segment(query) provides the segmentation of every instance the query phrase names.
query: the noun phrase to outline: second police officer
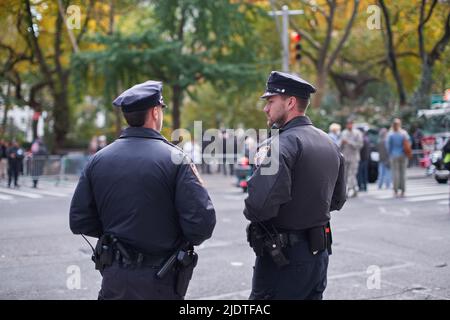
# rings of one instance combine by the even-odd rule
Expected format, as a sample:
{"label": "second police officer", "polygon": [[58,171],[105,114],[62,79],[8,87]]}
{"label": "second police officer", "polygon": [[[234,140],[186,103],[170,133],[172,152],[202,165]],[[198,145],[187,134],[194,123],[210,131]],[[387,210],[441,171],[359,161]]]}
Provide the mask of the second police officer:
{"label": "second police officer", "polygon": [[[310,94],[315,92],[315,88],[306,81],[297,76],[273,70],[268,79],[266,91],[261,98],[266,99],[264,110],[267,116],[269,128],[274,126],[280,130],[260,146],[255,158],[259,159],[256,170],[248,182],[248,196],[245,200],[244,216],[251,222],[247,229],[248,240],[256,254],[250,299],[321,299],[326,286],[328,261],[328,256],[331,251],[330,211],[341,209],[346,199],[346,192],[343,157],[338,148],[325,132],[314,127],[311,121],[305,114],[309,101]],[[273,163],[277,163],[277,171],[264,173]]]}
{"label": "second police officer", "polygon": [[[191,246],[200,244],[211,236],[216,222],[215,213],[211,200],[199,177],[195,167],[181,150],[166,140],[160,133],[163,121],[163,110],[165,106],[162,96],[162,82],[148,81],[127,90],[114,100],[113,104],[121,109],[129,127],[125,129],[118,139],[94,155],[87,164],[81,176],[71,203],[70,212],[70,227],[73,233],[86,235],[99,238],[93,258],[103,277],[99,299],[183,299],[196,261],[196,256]],[[159,272],[162,266],[168,266],[162,276]],[[167,264],[168,260],[172,262],[176,260],[182,264],[171,263]]]}

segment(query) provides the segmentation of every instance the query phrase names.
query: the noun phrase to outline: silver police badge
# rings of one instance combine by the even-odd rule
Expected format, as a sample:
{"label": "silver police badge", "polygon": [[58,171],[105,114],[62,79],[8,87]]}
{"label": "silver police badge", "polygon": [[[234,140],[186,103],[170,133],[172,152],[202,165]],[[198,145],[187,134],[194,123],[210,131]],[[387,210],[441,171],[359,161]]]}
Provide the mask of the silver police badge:
{"label": "silver police badge", "polygon": [[259,167],[264,161],[267,156],[267,155],[270,150],[270,145],[268,145],[260,147],[254,158],[254,162],[257,167]]}

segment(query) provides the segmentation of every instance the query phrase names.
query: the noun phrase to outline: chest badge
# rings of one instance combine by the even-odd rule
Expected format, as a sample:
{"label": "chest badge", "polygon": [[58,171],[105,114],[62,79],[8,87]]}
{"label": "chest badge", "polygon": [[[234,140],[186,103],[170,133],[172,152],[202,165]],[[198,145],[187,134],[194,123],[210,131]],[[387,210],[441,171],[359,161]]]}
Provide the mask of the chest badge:
{"label": "chest badge", "polygon": [[260,147],[254,158],[254,161],[255,165],[259,167],[264,161],[268,154],[270,150],[270,145],[268,145]]}

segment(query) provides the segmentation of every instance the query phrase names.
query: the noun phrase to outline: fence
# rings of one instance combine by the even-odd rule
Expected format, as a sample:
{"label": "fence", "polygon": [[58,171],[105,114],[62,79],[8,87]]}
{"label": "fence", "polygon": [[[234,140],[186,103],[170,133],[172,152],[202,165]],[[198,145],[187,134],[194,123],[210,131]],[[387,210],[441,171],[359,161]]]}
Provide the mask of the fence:
{"label": "fence", "polygon": [[26,156],[23,161],[21,170],[20,170],[25,178],[44,180],[53,182],[57,185],[62,182],[76,180],[78,179],[88,159],[88,156],[82,155],[67,155],[65,156],[51,155],[49,156]]}

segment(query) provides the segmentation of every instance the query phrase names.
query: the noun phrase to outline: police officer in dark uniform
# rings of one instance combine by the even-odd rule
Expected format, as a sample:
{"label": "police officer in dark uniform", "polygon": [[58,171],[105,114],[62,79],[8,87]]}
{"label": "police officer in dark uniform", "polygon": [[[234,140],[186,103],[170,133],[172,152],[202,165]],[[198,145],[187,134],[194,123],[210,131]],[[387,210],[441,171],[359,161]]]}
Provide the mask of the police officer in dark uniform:
{"label": "police officer in dark uniform", "polygon": [[[276,71],[269,75],[265,94],[260,98],[266,99],[264,111],[267,115],[269,127],[275,127],[279,129],[266,141],[260,145],[256,156],[257,168],[248,182],[248,196],[245,200],[244,216],[251,222],[247,229],[248,241],[257,255],[254,270],[250,299],[321,299],[326,286],[328,261],[328,256],[331,251],[330,211],[341,209],[346,199],[346,190],[344,176],[344,159],[337,147],[325,132],[314,127],[311,121],[305,114],[309,101],[310,94],[315,92],[315,88],[309,83],[297,76]],[[273,163],[277,163],[277,171],[264,173]]]}
{"label": "police officer in dark uniform", "polygon": [[[82,234],[99,238],[93,257],[97,269],[101,271],[103,278],[99,299],[183,299],[196,261],[192,246],[198,245],[211,237],[216,221],[213,205],[193,163],[181,149],[167,141],[160,133],[163,121],[163,110],[165,106],[162,96],[162,82],[148,81],[127,90],[114,100],[113,104],[121,109],[129,127],[125,129],[117,140],[94,155],[87,164],[81,176],[71,203],[70,212],[70,228],[74,234]],[[160,273],[162,266],[166,267],[164,275]]]}

